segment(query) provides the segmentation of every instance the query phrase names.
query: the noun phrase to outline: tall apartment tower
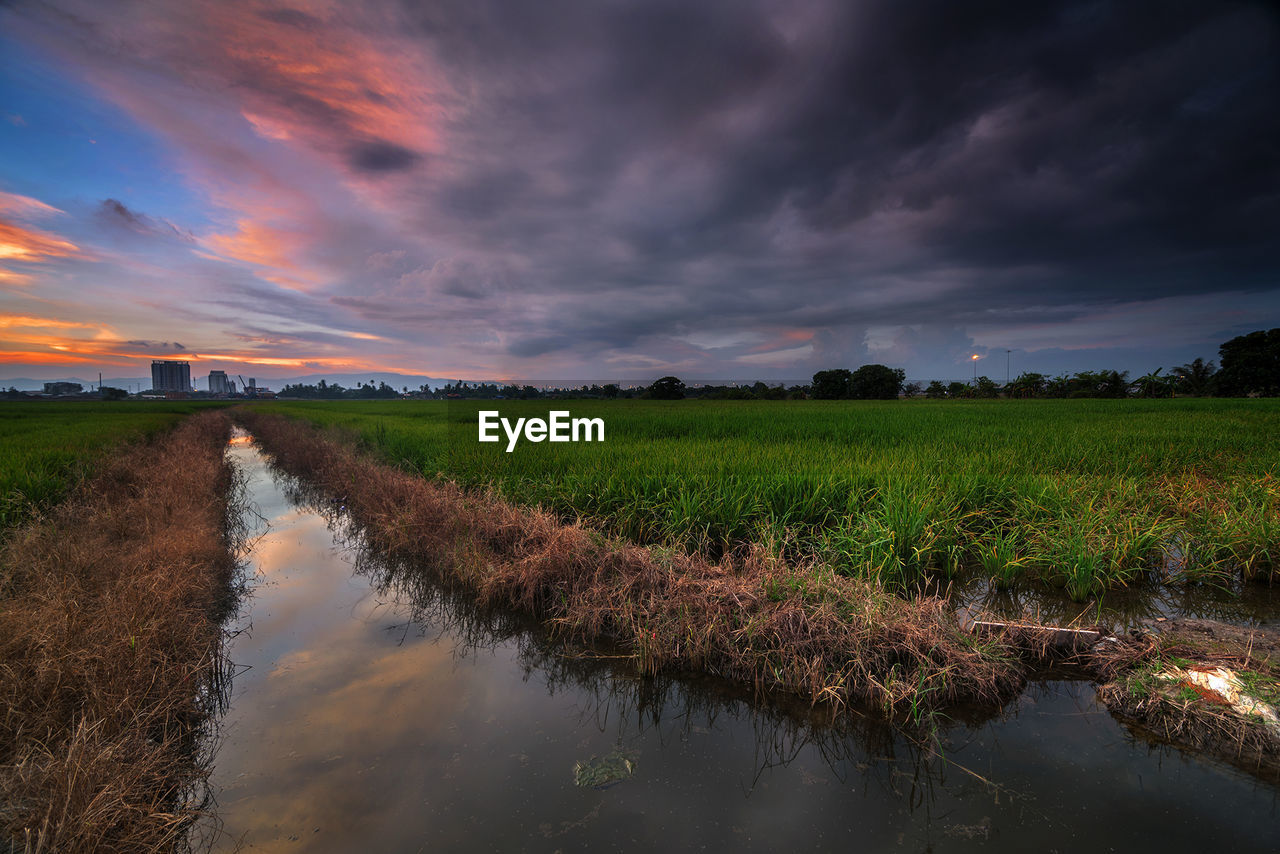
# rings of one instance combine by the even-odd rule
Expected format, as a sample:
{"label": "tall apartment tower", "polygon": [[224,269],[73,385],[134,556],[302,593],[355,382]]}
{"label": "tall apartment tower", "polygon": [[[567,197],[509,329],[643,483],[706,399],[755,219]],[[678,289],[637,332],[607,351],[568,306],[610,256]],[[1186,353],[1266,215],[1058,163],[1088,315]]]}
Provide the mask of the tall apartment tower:
{"label": "tall apartment tower", "polygon": [[229,394],[233,393],[233,388],[225,372],[220,370],[212,370],[208,376],[208,389],[211,394]]}
{"label": "tall apartment tower", "polygon": [[187,392],[191,391],[190,368],[189,362],[181,361],[153,360],[151,368],[152,374],[152,388],[157,391],[164,391]]}

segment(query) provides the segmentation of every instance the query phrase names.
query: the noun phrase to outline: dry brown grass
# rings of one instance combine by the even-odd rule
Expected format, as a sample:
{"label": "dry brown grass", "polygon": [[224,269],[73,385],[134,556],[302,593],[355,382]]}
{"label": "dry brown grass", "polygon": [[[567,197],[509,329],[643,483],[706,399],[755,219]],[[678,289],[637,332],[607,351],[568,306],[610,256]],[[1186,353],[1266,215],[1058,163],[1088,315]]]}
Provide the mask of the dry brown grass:
{"label": "dry brown grass", "polygon": [[230,421],[224,413],[204,412],[149,444],[130,446],[103,463],[100,475],[44,518],[15,531],[0,550],[0,798],[0,817],[6,838],[17,851],[164,851],[180,841],[194,811],[191,799],[204,777],[195,753],[198,728],[217,701],[222,677],[220,610],[225,604],[233,562],[228,542],[227,503],[233,476],[222,455]]}
{"label": "dry brown grass", "polygon": [[548,513],[516,507],[494,496],[463,491],[453,484],[427,480],[388,467],[297,421],[248,411],[241,418],[284,469],[341,501],[375,549],[428,564],[444,577],[469,587],[482,603],[523,608],[572,636],[620,643],[645,670],[694,668],[765,688],[791,691],[838,706],[852,700],[877,705],[893,713],[920,712],[943,703],[1004,698],[1022,686],[1022,670],[1001,639],[980,639],[962,630],[939,599],[902,600],[867,582],[780,563],[761,550],[712,563],[699,556],[648,548],[608,539],[576,525],[565,525]]}

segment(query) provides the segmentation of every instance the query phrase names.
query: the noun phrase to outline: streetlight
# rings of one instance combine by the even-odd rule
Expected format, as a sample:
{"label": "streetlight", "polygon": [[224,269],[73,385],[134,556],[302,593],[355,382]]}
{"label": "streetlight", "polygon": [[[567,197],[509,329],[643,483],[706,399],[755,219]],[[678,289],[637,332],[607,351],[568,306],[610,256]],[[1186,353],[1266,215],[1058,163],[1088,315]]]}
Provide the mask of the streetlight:
{"label": "streetlight", "polygon": [[979,354],[974,354],[970,357],[973,364],[973,384],[976,388],[976,362],[979,358]]}

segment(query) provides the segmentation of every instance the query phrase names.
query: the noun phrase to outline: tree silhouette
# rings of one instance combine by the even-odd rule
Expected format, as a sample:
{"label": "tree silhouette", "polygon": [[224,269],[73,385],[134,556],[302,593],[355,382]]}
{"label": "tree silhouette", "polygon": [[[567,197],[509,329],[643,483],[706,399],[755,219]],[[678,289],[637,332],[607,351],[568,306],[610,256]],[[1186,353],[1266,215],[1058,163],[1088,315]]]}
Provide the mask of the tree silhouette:
{"label": "tree silhouette", "polygon": [[902,389],[905,378],[905,370],[895,369],[879,364],[868,364],[860,367],[850,375],[849,388],[849,396],[855,399],[896,399]]}
{"label": "tree silhouette", "polygon": [[666,376],[655,381],[648,389],[651,399],[668,400],[683,399],[685,395],[685,384],[675,376]]}
{"label": "tree silhouette", "polygon": [[1220,347],[1221,370],[1217,377],[1218,392],[1223,394],[1241,396],[1256,394],[1266,397],[1280,396],[1280,327],[1265,331],[1261,330],[1231,339]]}
{"label": "tree silhouette", "polygon": [[1177,379],[1178,387],[1186,393],[1196,396],[1202,396],[1209,393],[1215,372],[1214,362],[1205,362],[1202,358],[1198,357],[1192,362],[1173,368],[1171,372]]}
{"label": "tree silhouette", "polygon": [[1135,380],[1135,384],[1141,397],[1149,398],[1162,397],[1169,395],[1172,391],[1173,385],[1173,379],[1168,376],[1161,376],[1162,367]]}
{"label": "tree silhouette", "polygon": [[848,399],[851,395],[851,386],[852,372],[846,369],[832,369],[816,372],[812,379],[812,398],[817,399]]}

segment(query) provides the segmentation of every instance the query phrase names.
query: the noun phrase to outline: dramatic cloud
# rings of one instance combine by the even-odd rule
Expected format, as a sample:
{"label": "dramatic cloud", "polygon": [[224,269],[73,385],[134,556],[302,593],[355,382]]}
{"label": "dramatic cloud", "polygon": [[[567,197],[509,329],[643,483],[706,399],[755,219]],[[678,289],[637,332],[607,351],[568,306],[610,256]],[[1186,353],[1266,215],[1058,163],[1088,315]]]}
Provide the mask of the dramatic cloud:
{"label": "dramatic cloud", "polygon": [[[269,359],[465,376],[639,378],[672,371],[703,378],[805,377],[815,369],[878,360],[904,366],[914,378],[966,376],[974,352],[1014,369],[1149,368],[1206,355],[1237,332],[1280,324],[1280,151],[1280,22],[1268,3],[922,3],[761,0],[712,2],[285,2],[95,3],[59,0],[0,11],[8,31],[59,70],[51,86],[86,86],[170,152],[171,163],[120,161],[118,179],[87,209],[75,182],[32,185],[0,167],[0,184],[34,196],[0,195],[0,251],[32,265],[7,265],[14,294],[42,281],[63,311],[99,306],[133,340],[162,341],[178,328],[194,352]],[[25,101],[5,134],[37,146],[53,119]],[[130,200],[140,183],[182,188],[146,207]],[[60,235],[35,229],[29,219],[57,213],[62,208]],[[50,311],[31,301],[12,308],[35,317]]]}
{"label": "dramatic cloud", "polygon": [[33,276],[24,270],[24,264],[43,263],[55,258],[76,256],[80,250],[76,245],[55,235],[36,228],[19,224],[18,220],[44,219],[63,212],[34,198],[0,191],[0,285],[25,286],[33,282]]}
{"label": "dramatic cloud", "polygon": [[74,244],[47,233],[0,220],[0,261],[38,262],[55,257],[72,255],[78,250]]}
{"label": "dramatic cloud", "polygon": [[158,221],[146,215],[132,210],[118,200],[109,198],[103,201],[98,210],[99,219],[109,226],[119,227],[146,237],[174,238],[189,243],[194,243],[195,239],[191,233],[167,221]]}
{"label": "dramatic cloud", "polygon": [[377,141],[356,144],[351,150],[349,158],[353,168],[367,172],[394,172],[407,170],[413,167],[420,158],[418,154],[406,148],[388,142]]}
{"label": "dramatic cloud", "polygon": [[0,192],[0,215],[7,215],[22,219],[35,218],[42,218],[62,213],[64,212],[36,199],[11,193]]}

